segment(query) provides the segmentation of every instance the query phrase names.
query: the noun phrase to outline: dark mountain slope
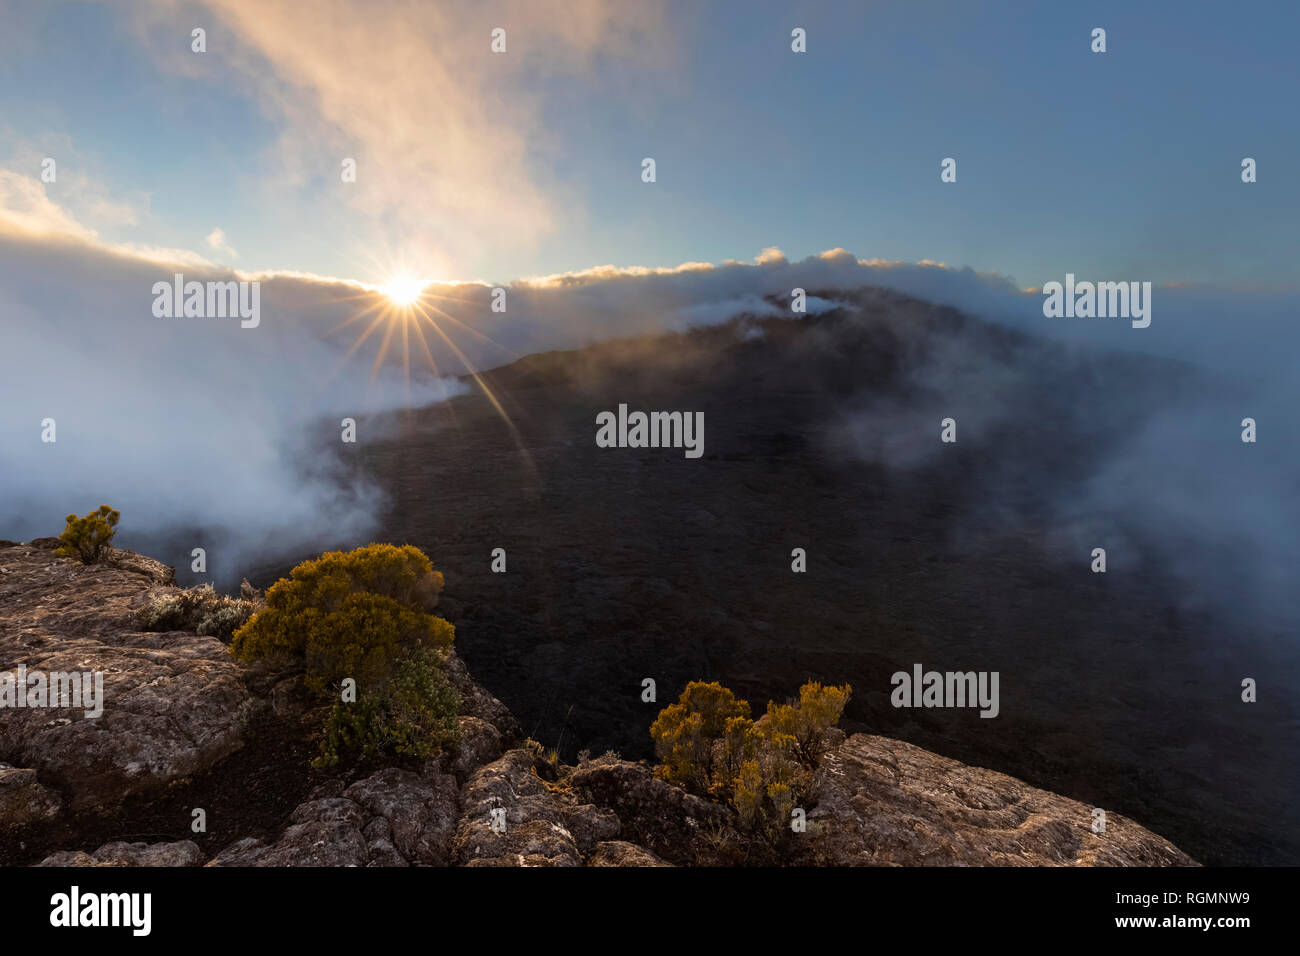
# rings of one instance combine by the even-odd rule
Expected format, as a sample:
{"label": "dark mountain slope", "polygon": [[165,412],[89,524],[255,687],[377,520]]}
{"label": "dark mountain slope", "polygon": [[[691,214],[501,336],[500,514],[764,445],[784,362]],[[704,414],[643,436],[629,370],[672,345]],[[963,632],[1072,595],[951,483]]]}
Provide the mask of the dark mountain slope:
{"label": "dark mountain slope", "polygon": [[[1065,518],[1103,462],[1119,454],[1146,414],[1206,385],[1183,366],[1142,357],[1069,350],[881,291],[863,290],[847,310],[799,320],[748,320],[696,332],[537,355],[485,374],[470,395],[401,416],[348,450],[392,495],[380,538],[424,547],[448,576],[443,604],[469,667],[545,743],[648,755],[647,724],[689,679],[717,679],[754,701],[785,697],[808,677],[854,685],[846,726],[901,739],[1133,817],[1208,863],[1300,863],[1300,829],[1286,793],[1295,778],[1296,720],[1275,695],[1252,706],[1239,702],[1241,675],[1275,674],[1286,662],[1240,625],[1193,601],[1162,560],[1166,544],[1101,513]],[[603,449],[595,446],[596,415],[623,402],[633,409],[705,412],[705,455],[693,461],[674,449]],[[1000,672],[1001,713],[982,720],[975,710],[892,708],[890,676],[917,663],[933,669]],[[1089,572],[1090,550],[1099,543],[1112,550],[1108,574]],[[958,443],[940,443],[940,419],[958,420]],[[490,573],[491,550],[507,551],[508,573]],[[794,547],[808,550],[807,573],[790,571]],[[640,700],[644,678],[658,682],[658,705]]]}

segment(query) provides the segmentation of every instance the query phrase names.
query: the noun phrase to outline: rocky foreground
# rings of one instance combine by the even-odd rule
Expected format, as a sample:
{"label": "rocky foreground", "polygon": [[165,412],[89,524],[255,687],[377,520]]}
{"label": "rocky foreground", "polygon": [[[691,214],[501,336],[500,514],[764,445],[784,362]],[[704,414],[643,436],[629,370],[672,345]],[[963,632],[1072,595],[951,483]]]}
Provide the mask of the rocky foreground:
{"label": "rocky foreground", "polygon": [[[280,813],[260,795],[268,771],[250,758],[277,729],[300,727],[304,706],[293,679],[269,679],[236,665],[219,639],[186,632],[140,632],[131,612],[174,583],[171,569],[146,557],[118,550],[107,564],[85,567],[54,554],[53,538],[0,546],[0,671],[102,671],[105,697],[102,717],[86,720],[78,709],[0,709],[0,860],[56,866],[620,866],[717,865],[740,862],[733,811],[654,778],[651,767],[609,755],[563,767],[525,746],[520,725],[502,703],[472,679],[454,653],[447,669],[463,698],[458,750],[418,767],[369,768],[364,775],[289,773],[290,804]],[[792,838],[785,862],[794,865],[1197,865],[1165,839],[1114,813],[1108,813],[1104,833],[1093,833],[1093,808],[996,772],[966,765],[886,737],[858,733],[838,739],[817,770],[807,808],[807,831]],[[191,808],[203,808],[216,779],[232,781],[248,793],[249,812],[215,813],[195,838],[143,839],[132,821],[173,817],[165,835],[177,837],[191,829]],[[280,765],[306,763],[291,746],[278,753]]]}

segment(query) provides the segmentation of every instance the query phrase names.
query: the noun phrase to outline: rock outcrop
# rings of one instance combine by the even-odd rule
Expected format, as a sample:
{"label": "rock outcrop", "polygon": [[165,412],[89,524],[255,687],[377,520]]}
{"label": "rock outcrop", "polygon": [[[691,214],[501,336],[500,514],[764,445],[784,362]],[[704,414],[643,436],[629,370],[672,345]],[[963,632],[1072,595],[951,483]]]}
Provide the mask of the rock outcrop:
{"label": "rock outcrop", "polygon": [[0,822],[16,825],[52,818],[57,815],[61,806],[61,800],[58,794],[38,782],[36,771],[29,768],[15,768],[5,763],[0,763]]}
{"label": "rock outcrop", "polygon": [[478,771],[467,784],[462,795],[463,811],[454,842],[457,861],[470,866],[580,866],[600,842],[618,837],[622,825],[615,814],[589,804],[575,802],[572,792],[543,780],[535,771],[533,756],[527,750],[513,750]]}
{"label": "rock outcrop", "polygon": [[[98,718],[86,718],[84,708],[17,708],[0,711],[0,758],[19,768],[34,769],[42,784],[58,789],[72,812],[115,803],[127,796],[148,791],[210,766],[240,746],[240,731],[254,703],[220,640],[183,632],[150,633],[139,630],[130,613],[158,589],[173,585],[173,570],[146,557],[118,550],[108,563],[87,566],[54,554],[55,539],[39,539],[37,543],[0,548],[0,671],[87,672],[103,674],[103,713]],[[22,822],[19,815],[0,817],[0,825]],[[9,804],[0,797],[0,814]]]}
{"label": "rock outcrop", "polygon": [[169,843],[148,844],[141,842],[129,842],[119,841],[107,844],[89,854],[82,851],[61,851],[47,857],[37,865],[45,867],[83,866],[102,867],[184,867],[201,865],[204,858],[201,850],[194,842],[186,840]]}
{"label": "rock outcrop", "polygon": [[445,866],[451,864],[450,842],[458,820],[458,789],[453,777],[433,770],[421,775],[391,767],[344,788],[340,781],[321,787],[310,800],[295,809],[283,834],[271,845],[255,839],[244,839],[221,851],[208,866]]}
{"label": "rock outcrop", "polygon": [[1105,813],[1105,832],[1093,832],[1093,808],[994,771],[966,765],[895,739],[856,733],[823,758],[813,782],[807,819],[807,848],[798,862],[830,865],[1193,866],[1197,863],[1169,842],[1114,812]]}
{"label": "rock outcrop", "polygon": [[[228,842],[199,845],[212,837],[157,842],[95,841],[81,834],[82,848],[45,853],[40,866],[662,866],[744,862],[746,841],[729,806],[698,797],[655,777],[650,766],[609,755],[568,768],[542,756],[505,705],[473,679],[454,652],[445,667],[462,698],[459,742],[450,752],[422,764],[307,779],[268,815],[264,826],[236,830]],[[219,640],[186,632],[149,633],[138,630],[130,612],[163,589],[174,587],[170,569],[144,557],[118,551],[110,563],[87,567],[53,554],[51,541],[0,547],[0,670],[95,671],[104,673],[104,714],[92,719],[77,708],[0,709],[0,795],[0,830],[57,823],[76,836],[75,822],[89,807],[109,808],[126,797],[156,801],[150,792],[204,770],[243,747],[242,733],[252,714],[276,727],[300,723],[308,708],[295,678],[248,672],[234,663]],[[1174,845],[1115,813],[1107,813],[1105,832],[1093,833],[1093,808],[1003,774],[967,765],[890,738],[834,731],[805,801],[807,832],[788,835],[781,861],[798,865],[1197,865]],[[166,833],[191,811],[163,814]]]}
{"label": "rock outcrop", "polygon": [[652,853],[676,864],[714,863],[711,847],[720,842],[736,842],[731,812],[725,807],[690,794],[655,777],[647,766],[626,761],[602,761],[578,768],[572,776],[572,788],[582,798],[613,811],[622,822],[626,836]]}

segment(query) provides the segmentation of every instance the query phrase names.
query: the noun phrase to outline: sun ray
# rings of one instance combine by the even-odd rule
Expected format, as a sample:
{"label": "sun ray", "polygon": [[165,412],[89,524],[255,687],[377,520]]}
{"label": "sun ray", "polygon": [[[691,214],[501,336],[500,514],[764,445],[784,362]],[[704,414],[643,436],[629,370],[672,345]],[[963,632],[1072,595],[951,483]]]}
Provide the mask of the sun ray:
{"label": "sun ray", "polygon": [[435,311],[442,317],[464,329],[484,342],[503,351],[512,360],[518,360],[521,356],[508,347],[495,341],[489,336],[430,303],[422,303],[420,305]]}
{"label": "sun ray", "polygon": [[387,323],[387,327],[377,355],[371,370],[370,381],[374,382],[386,356],[389,343],[392,337],[397,322],[390,319]]}
{"label": "sun ray", "polygon": [[463,367],[508,429],[526,472],[536,481],[538,474],[536,464],[524,443],[518,427],[507,410],[503,401],[488,383],[480,370],[443,327],[444,322],[471,335],[477,340],[501,351],[513,361],[519,357],[514,351],[441,307],[441,303],[475,305],[475,299],[433,291],[434,282],[414,278],[410,273],[398,272],[381,285],[368,286],[355,294],[342,296],[342,300],[358,300],[360,308],[336,325],[331,334],[358,324],[365,325],[326,381],[336,376],[342,369],[382,327],[383,333],[379,340],[368,377],[373,385],[396,345],[395,336],[400,325],[401,367],[409,396],[412,381],[413,347],[417,345],[435,379],[444,378],[424,328],[426,323]]}
{"label": "sun ray", "polygon": [[379,312],[369,326],[353,344],[348,351],[343,357],[344,362],[352,357],[371,334],[385,322],[385,316],[383,312]]}
{"label": "sun ray", "polygon": [[510,431],[517,448],[530,473],[536,478],[538,474],[536,466],[523,441],[518,429],[501,403],[483,379],[476,367],[434,320],[420,307],[416,305],[416,312],[426,320],[457,356],[476,383],[481,389]]}

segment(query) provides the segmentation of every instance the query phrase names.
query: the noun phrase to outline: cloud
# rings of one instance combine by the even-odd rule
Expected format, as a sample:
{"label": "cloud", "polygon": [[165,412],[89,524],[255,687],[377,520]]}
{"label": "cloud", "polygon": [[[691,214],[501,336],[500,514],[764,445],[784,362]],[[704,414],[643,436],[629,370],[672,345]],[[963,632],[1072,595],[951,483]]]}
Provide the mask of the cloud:
{"label": "cloud", "polygon": [[[94,160],[76,147],[71,137],[64,133],[44,132],[31,138],[19,139],[11,129],[0,130],[0,145],[6,149],[7,157],[1,165],[18,183],[9,185],[9,189],[43,190],[45,201],[54,204],[89,234],[97,235],[100,230],[136,226],[148,217],[150,202],[148,194],[137,192],[124,196],[111,194],[104,177]],[[15,195],[0,196],[0,208],[13,208],[17,204]],[[57,232],[71,228],[71,222],[65,220],[51,224]],[[49,183],[40,181],[43,174],[53,177]]]}
{"label": "cloud", "polygon": [[[446,377],[504,364],[526,354],[751,317],[737,335],[761,337],[761,324],[788,315],[792,288],[807,290],[810,315],[854,306],[853,290],[874,286],[960,310],[1031,334],[1043,349],[1092,350],[1099,376],[1125,353],[1141,352],[1196,368],[1198,388],[1167,391],[1168,408],[1153,406],[1153,392],[1111,370],[1095,406],[1075,410],[1067,378],[1042,385],[1053,404],[1038,411],[1083,428],[1103,422],[1115,437],[1106,459],[1095,461],[1051,511],[1064,536],[1096,537],[1101,513],[1154,541],[1174,542],[1166,557],[1206,587],[1285,607],[1278,570],[1300,564],[1296,541],[1285,530],[1300,524],[1300,507],[1289,477],[1299,472],[1294,318],[1300,298],[1292,291],[1187,284],[1155,288],[1151,327],[1138,330],[1122,320],[1046,319],[1040,294],[1021,290],[1007,277],[937,264],[862,259],[841,248],[792,262],[769,247],[752,262],[686,263],[671,267],[603,266],[506,284],[506,312],[493,312],[492,286],[479,282],[430,284],[422,304],[423,317],[400,335],[372,307],[382,301],[359,282],[288,272],[233,273],[262,283],[262,324],[254,331],[216,320],[161,320],[150,312],[152,284],[183,269],[188,279],[232,276],[186,250],[142,249],[102,242],[30,178],[0,170],[0,310],[7,331],[0,372],[12,397],[0,414],[5,535],[49,534],[68,511],[110,501],[150,529],[219,523],[253,553],[268,541],[298,541],[322,511],[341,515],[338,532],[363,536],[382,503],[377,490],[342,474],[300,441],[318,423],[437,401],[447,393]],[[919,400],[892,408],[859,408],[854,453],[904,469],[928,467],[938,443],[902,441],[888,423],[915,421],[918,433],[942,412],[960,418],[963,440],[978,442],[1037,412],[1024,404],[1048,351],[1022,350],[1011,364],[957,337],[915,343],[924,360],[911,371]],[[59,445],[40,445],[38,423],[47,416],[59,420]],[[1260,442],[1243,447],[1236,436],[1244,416],[1259,422]],[[1017,521],[1014,501],[996,505]]]}
{"label": "cloud", "polygon": [[0,232],[41,236],[65,236],[91,240],[96,238],[95,231],[83,226],[75,217],[49,198],[43,185],[38,179],[6,169],[0,169]]}
{"label": "cloud", "polygon": [[[237,319],[163,319],[152,315],[153,285],[182,271],[188,281],[239,278],[215,267],[150,258],[90,240],[38,202],[37,229],[0,229],[0,314],[5,332],[0,367],[6,395],[0,417],[0,535],[22,539],[58,533],[68,511],[83,512],[106,502],[123,511],[122,543],[154,551],[174,565],[187,563],[190,547],[205,546],[217,580],[234,584],[262,556],[362,540],[372,531],[384,497],[372,483],[356,474],[339,437],[342,417],[356,418],[359,428],[380,427],[374,416],[395,408],[424,405],[464,389],[415,368],[409,382],[396,359],[373,367],[372,356],[347,356],[353,338],[333,336],[318,308],[335,321],[359,310],[357,285],[330,280],[272,277],[261,284],[261,325],[244,330]],[[56,421],[57,442],[40,441],[41,422],[49,417]],[[16,221],[7,209],[0,222]]]}
{"label": "cloud", "polygon": [[205,243],[212,249],[218,253],[232,259],[238,258],[238,253],[228,242],[224,231],[220,228],[216,226],[205,238]]}
{"label": "cloud", "polygon": [[[74,212],[49,197],[50,187],[34,177],[9,169],[0,168],[0,235],[8,234],[17,241],[40,239],[93,245],[105,252],[113,252],[135,259],[147,259],[155,262],[204,267],[212,265],[204,257],[192,251],[133,242],[104,242],[98,231],[84,224]],[[96,203],[90,203],[93,216]]]}
{"label": "cloud", "polygon": [[[403,255],[422,271],[436,274],[506,242],[529,248],[551,232],[577,201],[537,156],[561,157],[568,145],[555,139],[544,125],[537,80],[554,75],[591,73],[604,61],[618,58],[622,82],[635,83],[636,65],[660,61],[670,49],[659,2],[627,4],[611,0],[520,0],[508,3],[467,0],[433,3],[371,0],[361,17],[349,0],[318,0],[308,14],[293,0],[206,0],[215,22],[208,24],[208,53],[203,57],[177,54],[176,34],[188,35],[194,13],[165,0],[134,7],[137,28],[164,68],[217,83],[234,84],[276,124],[278,136],[267,178],[278,192],[286,186],[319,190],[321,203],[346,205],[354,228],[365,222],[376,240],[400,237]],[[341,162],[347,157],[356,160],[356,181],[341,183]],[[506,53],[491,52],[491,30],[506,29]]]}
{"label": "cloud", "polygon": [[676,321],[672,323],[673,328],[681,329],[718,324],[738,315],[749,314],[758,317],[772,317],[784,314],[774,303],[757,295],[752,294],[719,301],[698,303],[678,308],[675,314]]}

